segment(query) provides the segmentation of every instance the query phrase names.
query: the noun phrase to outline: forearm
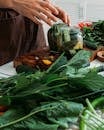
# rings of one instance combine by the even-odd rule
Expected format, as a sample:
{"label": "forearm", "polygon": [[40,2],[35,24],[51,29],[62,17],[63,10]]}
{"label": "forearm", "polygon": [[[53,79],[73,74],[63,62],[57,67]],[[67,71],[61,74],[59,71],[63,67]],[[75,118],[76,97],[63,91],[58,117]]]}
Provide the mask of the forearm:
{"label": "forearm", "polygon": [[12,8],[12,0],[0,0],[0,8]]}

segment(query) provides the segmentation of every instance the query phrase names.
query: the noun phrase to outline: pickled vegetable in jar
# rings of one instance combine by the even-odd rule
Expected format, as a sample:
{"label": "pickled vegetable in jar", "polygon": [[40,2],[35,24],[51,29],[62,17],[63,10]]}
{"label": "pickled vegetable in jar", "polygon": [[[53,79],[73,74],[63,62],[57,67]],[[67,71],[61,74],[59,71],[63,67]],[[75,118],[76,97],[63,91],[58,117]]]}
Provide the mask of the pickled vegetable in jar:
{"label": "pickled vegetable in jar", "polygon": [[51,50],[56,51],[62,52],[63,51],[73,53],[74,51],[74,53],[78,50],[83,49],[83,39],[82,34],[79,28],[73,26],[69,26],[63,23],[57,23],[59,24],[54,24],[48,31],[48,38],[49,46]]}
{"label": "pickled vegetable in jar", "polygon": [[75,27],[73,27],[70,29],[70,33],[71,41],[70,41],[73,45],[73,49],[77,50],[82,49],[83,49],[83,37],[81,32],[79,28]]}

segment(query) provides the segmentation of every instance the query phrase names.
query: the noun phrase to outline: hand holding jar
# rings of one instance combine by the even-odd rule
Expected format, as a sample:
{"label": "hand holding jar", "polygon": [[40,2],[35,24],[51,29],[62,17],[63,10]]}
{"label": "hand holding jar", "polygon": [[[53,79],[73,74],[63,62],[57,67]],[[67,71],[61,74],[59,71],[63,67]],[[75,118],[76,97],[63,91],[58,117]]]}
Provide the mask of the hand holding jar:
{"label": "hand holding jar", "polygon": [[38,24],[41,24],[41,20],[45,22],[49,25],[51,25],[49,26],[53,25],[53,23],[58,21],[58,18],[62,20],[64,22],[69,25],[70,24],[70,20],[69,17],[66,12],[59,7],[57,7],[50,2],[50,0],[9,0],[3,1],[5,0],[0,0],[0,8],[10,8],[14,10],[24,16],[28,18],[34,22]]}

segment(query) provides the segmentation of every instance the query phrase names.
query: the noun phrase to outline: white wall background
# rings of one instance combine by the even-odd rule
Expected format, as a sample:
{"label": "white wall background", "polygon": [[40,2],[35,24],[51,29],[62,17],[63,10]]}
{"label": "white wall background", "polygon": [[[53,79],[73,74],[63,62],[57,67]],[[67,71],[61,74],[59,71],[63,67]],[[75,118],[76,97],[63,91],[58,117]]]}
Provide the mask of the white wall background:
{"label": "white wall background", "polygon": [[[103,19],[104,21],[104,0],[51,0],[52,2],[58,6],[59,6],[65,10],[69,15],[71,19],[71,23],[72,25],[76,25],[78,22],[83,21],[95,21]],[[46,38],[46,43],[47,41],[47,31],[49,28],[49,26],[45,24],[44,25],[44,30]]]}
{"label": "white wall background", "polygon": [[63,8],[70,16],[71,18],[72,24],[75,24],[79,22],[80,21],[87,21],[85,20],[93,21],[101,19],[104,19],[104,0],[51,0],[53,1],[59,6]]}
{"label": "white wall background", "polygon": [[104,20],[104,0],[91,0],[93,1],[89,0],[86,0],[86,19],[88,20],[92,20],[90,21],[96,20],[94,21],[101,19],[99,20]]}

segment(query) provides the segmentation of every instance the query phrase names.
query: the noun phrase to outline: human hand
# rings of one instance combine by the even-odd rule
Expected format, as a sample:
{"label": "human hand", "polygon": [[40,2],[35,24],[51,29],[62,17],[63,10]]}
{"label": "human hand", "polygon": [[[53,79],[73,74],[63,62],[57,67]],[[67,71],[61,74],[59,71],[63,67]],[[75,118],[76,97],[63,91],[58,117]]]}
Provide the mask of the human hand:
{"label": "human hand", "polygon": [[[65,23],[69,25],[71,24],[70,18],[68,14],[61,8],[57,6],[54,5],[55,9],[56,8],[58,12],[59,13],[55,14],[54,15]],[[49,0],[43,0],[49,2],[51,1]],[[52,11],[51,13],[53,13]]]}
{"label": "human hand", "polygon": [[12,0],[13,6],[12,8],[19,13],[24,16],[30,19],[34,22],[38,24],[41,24],[41,20],[42,20],[48,24],[51,25],[54,23],[52,22],[57,22],[57,20],[58,20],[56,16],[59,16],[61,17],[61,13],[60,12],[60,16],[59,13],[56,7],[49,2],[51,1],[35,0]]}
{"label": "human hand", "polygon": [[57,7],[55,6],[58,11],[58,14],[56,15],[54,15],[63,21],[63,22],[69,25],[70,25],[70,18],[68,14],[62,9],[59,7]]}

